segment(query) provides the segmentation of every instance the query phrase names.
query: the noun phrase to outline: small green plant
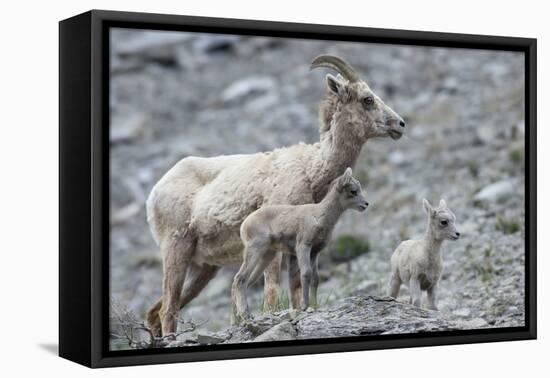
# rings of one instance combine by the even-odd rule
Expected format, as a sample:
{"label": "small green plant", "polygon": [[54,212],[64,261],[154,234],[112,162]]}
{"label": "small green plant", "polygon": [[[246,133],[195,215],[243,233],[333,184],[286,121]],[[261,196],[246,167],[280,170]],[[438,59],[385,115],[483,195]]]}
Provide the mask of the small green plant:
{"label": "small green plant", "polygon": [[524,153],[523,149],[521,148],[515,148],[510,151],[509,156],[510,160],[515,163],[520,163],[523,161]]}
{"label": "small green plant", "polygon": [[492,261],[492,252],[493,254],[492,246],[488,245],[482,250],[483,257],[482,262],[476,259],[471,262],[471,269],[473,269],[482,282],[486,283],[492,280],[495,273]]}
{"label": "small green plant", "polygon": [[[333,290],[331,290],[327,295],[321,302],[323,304],[320,306],[325,307],[329,305],[328,304],[330,303],[330,298],[332,295],[333,294]],[[318,308],[319,306],[318,306],[314,308]]]}
{"label": "small green plant", "polygon": [[495,225],[495,229],[504,233],[505,234],[512,234],[517,232],[520,230],[520,226],[518,222],[512,219],[507,218],[499,216],[498,215],[497,220]]}
{"label": "small green plant", "polygon": [[468,162],[467,166],[470,173],[474,178],[477,178],[479,175],[479,164],[476,160],[472,160]]}
{"label": "small green plant", "polygon": [[329,254],[332,261],[337,263],[349,261],[363,254],[368,252],[370,248],[368,241],[360,239],[350,235],[342,235],[333,242],[329,248]]}
{"label": "small green plant", "polygon": [[263,297],[259,304],[259,312],[264,313],[269,313],[273,311],[281,311],[289,308],[290,304],[290,300],[288,292],[285,290],[281,290],[279,294],[275,308],[273,309],[268,308],[265,304]]}

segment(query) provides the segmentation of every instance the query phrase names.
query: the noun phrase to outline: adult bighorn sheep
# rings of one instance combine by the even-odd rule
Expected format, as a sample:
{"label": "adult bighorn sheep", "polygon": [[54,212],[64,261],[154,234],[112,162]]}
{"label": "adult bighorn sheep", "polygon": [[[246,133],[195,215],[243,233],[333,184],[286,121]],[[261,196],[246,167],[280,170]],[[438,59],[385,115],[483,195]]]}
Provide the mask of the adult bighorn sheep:
{"label": "adult bighorn sheep", "polygon": [[[299,144],[266,152],[244,155],[221,156],[208,158],[188,157],[181,160],[165,174],[153,188],[147,200],[147,217],[151,231],[162,252],[164,277],[162,296],[148,311],[147,322],[156,336],[167,336],[176,331],[178,311],[197,296],[223,265],[239,265],[242,261],[242,244],[239,234],[240,225],[248,215],[265,204],[304,204],[318,202],[325,196],[330,183],[348,167],[354,167],[362,147],[368,139],[379,137],[401,138],[405,124],[402,118],[383,102],[358,75],[352,67],[339,57],[321,54],[312,61],[311,68],[326,67],[339,72],[337,77],[327,73],[327,94],[320,106],[320,142],[313,144]],[[265,271],[264,301],[269,309],[277,303],[281,261],[281,252]],[[294,308],[300,308],[301,290],[299,273],[289,276],[291,303]],[[297,261],[290,259],[288,272],[300,272],[292,266]]]}

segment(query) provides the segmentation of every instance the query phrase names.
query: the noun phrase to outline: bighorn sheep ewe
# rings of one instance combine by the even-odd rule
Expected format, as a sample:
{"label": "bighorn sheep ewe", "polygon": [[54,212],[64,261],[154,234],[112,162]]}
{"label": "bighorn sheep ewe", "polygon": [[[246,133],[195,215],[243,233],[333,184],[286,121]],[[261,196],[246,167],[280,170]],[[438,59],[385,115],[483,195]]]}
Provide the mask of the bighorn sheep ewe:
{"label": "bighorn sheep ewe", "polygon": [[282,247],[288,251],[290,260],[294,260],[299,270],[302,291],[301,296],[301,309],[308,309],[310,302],[310,286],[312,302],[316,305],[318,281],[317,261],[318,253],[326,244],[335,225],[343,212],[348,209],[355,209],[359,211],[365,211],[368,205],[362,192],[361,185],[352,175],[352,168],[347,168],[344,174],[333,181],[331,188],[322,201],[316,204],[294,205],[270,205],[262,207],[248,216],[241,225],[240,233],[244,248],[242,265],[235,277],[232,287],[232,297],[236,319],[239,320],[250,317],[246,295],[247,287],[258,279],[277,252],[274,246]]}
{"label": "bighorn sheep ewe", "polygon": [[455,226],[456,215],[446,206],[445,200],[441,200],[437,208],[433,208],[427,200],[423,198],[423,208],[428,216],[428,223],[426,231],[422,239],[403,241],[394,252],[391,258],[391,271],[389,295],[396,298],[399,293],[400,287],[403,282],[408,283],[411,297],[410,302],[420,308],[422,291],[427,291],[427,304],[429,309],[437,310],[436,301],[437,286],[442,272],[442,260],[440,252],[442,242],[446,239],[457,240],[460,235]]}
{"label": "bighorn sheep ewe", "polygon": [[[401,138],[405,124],[403,119],[380,99],[346,62],[335,56],[323,55],[314,59],[310,68],[327,67],[336,70],[341,76],[326,75],[328,93],[320,108],[320,142],[312,145],[300,144],[263,153],[205,158],[185,157],[166,173],[153,188],[147,200],[147,217],[153,236],[162,250],[164,275],[162,298],[148,311],[147,321],[155,335],[167,335],[176,331],[176,317],[179,310],[197,296],[222,266],[242,263],[242,245],[238,231],[245,217],[265,204],[306,204],[320,201],[327,192],[329,184],[348,166],[353,167],[363,146],[368,139],[379,137]],[[280,252],[265,272],[265,303],[272,309],[277,303],[281,256]],[[298,308],[300,296],[300,278],[297,274],[290,279],[291,301]],[[298,270],[290,266],[293,272]]]}

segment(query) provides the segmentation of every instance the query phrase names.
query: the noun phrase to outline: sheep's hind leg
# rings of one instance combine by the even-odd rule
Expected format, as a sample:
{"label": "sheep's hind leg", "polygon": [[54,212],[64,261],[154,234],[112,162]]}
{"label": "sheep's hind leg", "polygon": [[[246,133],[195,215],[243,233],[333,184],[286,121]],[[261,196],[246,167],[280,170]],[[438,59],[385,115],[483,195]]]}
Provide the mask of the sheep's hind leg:
{"label": "sheep's hind leg", "polygon": [[399,294],[400,288],[402,282],[397,272],[393,272],[390,279],[389,290],[388,294],[390,297],[397,298]]}
{"label": "sheep's hind leg", "polygon": [[437,284],[432,285],[427,291],[427,307],[432,310],[438,310],[437,305],[436,307],[437,291]]}
{"label": "sheep's hind leg", "polygon": [[419,280],[415,278],[411,278],[410,281],[409,286],[412,304],[417,307],[421,307],[421,294],[422,296],[421,286]]}
{"label": "sheep's hind leg", "polygon": [[[198,295],[216,274],[219,270],[219,267],[208,265],[198,266],[192,263],[187,273],[189,276],[186,280],[180,300],[179,307],[182,308]],[[162,305],[162,297],[147,311],[147,323],[154,337],[161,337],[162,335],[159,311]]]}
{"label": "sheep's hind leg", "polygon": [[188,273],[189,277],[187,277],[179,303],[180,310],[181,309],[197,296],[216,275],[220,268],[220,267],[207,264],[200,266],[193,264],[189,268]]}
{"label": "sheep's hind leg", "polygon": [[310,299],[311,305],[314,309],[318,307],[317,294],[319,282],[318,263],[318,256],[321,248],[311,251],[311,264],[312,272],[310,292]]}
{"label": "sheep's hind leg", "polygon": [[181,293],[190,260],[195,248],[195,238],[188,235],[180,236],[175,234],[163,250],[163,268],[164,272],[163,287],[162,304],[159,313],[161,323],[162,335],[167,336],[176,332],[177,328],[177,316],[180,308],[179,303]]}
{"label": "sheep's hind leg", "polygon": [[300,271],[300,280],[302,288],[302,310],[307,310],[310,304],[309,301],[309,293],[311,282],[312,271],[311,264],[311,247],[304,245],[299,245],[296,250],[297,260]]}
{"label": "sheep's hind leg", "polygon": [[161,337],[162,335],[161,323],[159,313],[160,308],[161,310],[162,302],[162,297],[152,306],[151,306],[147,313],[146,317],[147,323],[154,337]]}
{"label": "sheep's hind leg", "polygon": [[250,318],[250,314],[247,301],[247,287],[259,277],[271,260],[273,255],[268,252],[269,245],[269,241],[254,241],[245,246],[243,257],[243,263],[234,278],[232,286],[232,295],[234,322],[238,323],[242,320]]}
{"label": "sheep's hind leg", "polygon": [[276,254],[271,262],[267,267],[264,272],[264,311],[268,312],[272,312],[278,309],[279,302],[280,280],[281,276],[282,252],[275,253]]}
{"label": "sheep's hind leg", "polygon": [[301,296],[302,290],[300,278],[300,271],[297,260],[296,256],[289,255],[287,260],[288,266],[288,274],[289,292],[291,307],[293,309],[301,309]]}

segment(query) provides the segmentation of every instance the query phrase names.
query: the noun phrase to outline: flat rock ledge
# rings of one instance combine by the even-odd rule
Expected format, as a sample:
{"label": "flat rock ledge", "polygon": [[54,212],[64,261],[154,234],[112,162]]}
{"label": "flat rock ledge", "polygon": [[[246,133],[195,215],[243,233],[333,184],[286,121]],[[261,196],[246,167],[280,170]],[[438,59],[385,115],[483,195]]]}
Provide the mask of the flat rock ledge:
{"label": "flat rock ledge", "polygon": [[255,314],[254,318],[240,325],[234,325],[222,331],[212,334],[207,338],[201,338],[200,334],[194,337],[193,342],[189,339],[170,343],[170,347],[203,344],[209,339],[214,340],[218,343],[238,343],[338,337],[410,333],[416,333],[465,329],[486,328],[490,327],[484,319],[480,318],[467,319],[449,314],[415,307],[407,303],[401,302],[389,297],[365,296],[354,296],[345,298],[326,308],[322,308],[311,312],[298,312],[294,310],[287,310],[271,314]]}

